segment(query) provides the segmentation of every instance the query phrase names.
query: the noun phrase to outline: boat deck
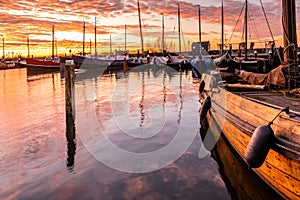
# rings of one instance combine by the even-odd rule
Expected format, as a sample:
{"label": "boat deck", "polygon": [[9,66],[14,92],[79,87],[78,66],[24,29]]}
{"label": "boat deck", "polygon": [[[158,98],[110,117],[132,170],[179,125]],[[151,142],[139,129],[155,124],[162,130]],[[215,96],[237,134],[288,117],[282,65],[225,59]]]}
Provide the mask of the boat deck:
{"label": "boat deck", "polygon": [[281,109],[285,107],[289,106],[290,111],[298,115],[300,115],[300,98],[292,97],[285,96],[284,94],[280,92],[260,91],[253,91],[249,92],[237,92],[235,93],[241,95],[258,103],[264,104],[275,108]]}

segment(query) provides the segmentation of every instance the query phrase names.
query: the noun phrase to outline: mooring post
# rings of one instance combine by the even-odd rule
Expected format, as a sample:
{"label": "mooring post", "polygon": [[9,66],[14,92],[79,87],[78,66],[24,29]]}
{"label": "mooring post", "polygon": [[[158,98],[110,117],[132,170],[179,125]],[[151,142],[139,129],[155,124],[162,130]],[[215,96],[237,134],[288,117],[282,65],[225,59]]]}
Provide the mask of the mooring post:
{"label": "mooring post", "polygon": [[125,73],[129,72],[128,71],[128,64],[126,58],[124,58],[123,65],[124,74]]}
{"label": "mooring post", "polygon": [[71,115],[73,118],[74,120],[75,114],[74,116],[75,112],[74,103],[75,102],[74,95],[75,75],[75,70],[74,61],[72,60],[66,60],[65,63],[64,78],[65,76],[65,101],[66,115]]}
{"label": "mooring post", "polygon": [[74,91],[75,87],[74,88],[75,82],[75,68],[74,61],[72,60],[65,60],[64,66],[65,88],[65,97],[66,119],[66,128],[67,150],[67,166],[70,171],[72,171],[74,166],[74,157],[76,149],[75,136],[75,126],[74,122],[75,116],[75,110],[74,106],[75,100],[74,95],[75,95]]}

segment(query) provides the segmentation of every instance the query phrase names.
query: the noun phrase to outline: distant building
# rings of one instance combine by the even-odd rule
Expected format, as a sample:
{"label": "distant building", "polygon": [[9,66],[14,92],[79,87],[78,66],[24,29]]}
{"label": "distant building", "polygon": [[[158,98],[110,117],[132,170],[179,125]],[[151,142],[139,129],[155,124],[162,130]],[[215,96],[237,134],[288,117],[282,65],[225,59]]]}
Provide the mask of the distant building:
{"label": "distant building", "polygon": [[210,42],[208,41],[204,41],[203,43],[202,41],[200,46],[200,43],[200,42],[193,42],[192,45],[192,53],[195,57],[195,55],[199,55],[200,53],[200,51],[201,49],[207,51],[205,52],[209,52],[210,50]]}

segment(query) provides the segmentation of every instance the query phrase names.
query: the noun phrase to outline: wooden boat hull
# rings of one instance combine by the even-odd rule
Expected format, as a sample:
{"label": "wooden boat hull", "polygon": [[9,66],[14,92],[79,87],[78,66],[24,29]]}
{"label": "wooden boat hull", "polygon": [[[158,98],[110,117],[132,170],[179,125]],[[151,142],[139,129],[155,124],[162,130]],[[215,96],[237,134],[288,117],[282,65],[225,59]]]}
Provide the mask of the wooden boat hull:
{"label": "wooden boat hull", "polygon": [[27,69],[27,75],[30,76],[36,75],[43,74],[53,73],[60,72],[60,63],[50,61],[46,61],[31,59],[26,59],[26,63],[20,63],[21,68],[22,67],[26,67]]}
{"label": "wooden boat hull", "polygon": [[[211,131],[217,138],[218,134],[218,131],[222,130],[221,134],[228,142],[228,143],[242,161],[246,164],[244,155],[252,134],[256,127],[261,125],[265,125],[275,117],[279,112],[279,110],[250,100],[234,93],[221,88],[216,92],[210,94],[212,99],[212,105],[210,110],[207,114],[207,122],[209,127],[216,127],[211,129]],[[266,158],[263,164],[260,168],[252,169],[257,175],[279,194],[286,198],[293,199],[300,199],[300,141],[300,121],[298,116],[291,118],[284,114],[282,114],[275,120],[273,125],[271,126],[275,133],[276,137],[275,141]]]}
{"label": "wooden boat hull", "polygon": [[42,60],[30,59],[26,59],[26,65],[31,67],[35,67],[50,68],[58,68],[60,67],[60,63],[58,62],[46,61]]}

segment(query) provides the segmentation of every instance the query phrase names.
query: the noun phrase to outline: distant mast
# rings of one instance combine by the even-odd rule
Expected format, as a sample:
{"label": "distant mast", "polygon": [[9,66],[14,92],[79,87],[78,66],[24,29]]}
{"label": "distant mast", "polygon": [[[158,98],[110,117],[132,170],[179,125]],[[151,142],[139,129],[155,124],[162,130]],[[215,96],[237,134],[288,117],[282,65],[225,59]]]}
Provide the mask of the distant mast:
{"label": "distant mast", "polygon": [[95,50],[95,56],[97,56],[97,30],[96,17],[95,18],[95,29],[94,27],[95,31],[95,48],[94,46]]}
{"label": "distant mast", "polygon": [[27,46],[28,54],[27,56],[29,59],[30,55],[30,49],[29,38],[29,34],[27,37]]}
{"label": "distant mast", "polygon": [[124,35],[125,39],[125,52],[127,48],[127,43],[126,45],[127,41],[126,42],[127,39],[127,35],[126,37],[127,32],[126,34],[127,30],[126,23],[125,26],[125,37]]}
{"label": "distant mast", "polygon": [[201,44],[202,40],[201,39],[201,8],[199,4],[198,6],[198,20],[199,26],[198,24],[199,28],[199,37],[200,49],[202,45]]}
{"label": "distant mast", "polygon": [[2,39],[3,55],[2,57],[4,60],[5,56],[5,49],[4,44],[5,46],[4,41],[4,35]]}
{"label": "distant mast", "polygon": [[181,55],[181,30],[180,23],[181,25],[180,20],[180,10],[179,1],[178,4],[178,28],[179,42],[179,52]]}
{"label": "distant mast", "polygon": [[54,25],[52,25],[52,59],[54,59],[54,37],[55,39],[54,34]]}
{"label": "distant mast", "polygon": [[81,55],[85,55],[85,22],[83,22],[83,54]]}
{"label": "distant mast", "polygon": [[297,48],[298,47],[297,42],[296,21],[296,17],[295,0],[282,0],[282,18],[283,34],[283,38],[284,46],[286,49],[284,52],[284,59],[285,63],[289,65],[288,72],[288,89],[294,89],[297,85],[296,86],[297,81],[295,81],[291,82],[291,77],[299,78],[298,69]]}
{"label": "distant mast", "polygon": [[222,20],[221,24],[222,22],[221,28],[222,26],[221,31],[221,55],[225,54],[224,53],[224,11],[223,0],[222,0],[221,15],[221,22]]}
{"label": "distant mast", "polygon": [[137,4],[138,2],[138,13],[139,21],[140,35],[141,40],[142,52],[142,56],[143,58],[144,52],[143,40],[142,29],[141,20],[140,13],[140,9],[139,0],[138,0]]}
{"label": "distant mast", "polygon": [[110,34],[110,56],[112,53],[112,39]]}
{"label": "distant mast", "polygon": [[163,58],[165,56],[164,53],[164,48],[165,50],[164,43],[164,15],[162,12],[162,52]]}
{"label": "distant mast", "polygon": [[248,38],[248,16],[247,18],[248,10],[248,1],[246,0],[245,7],[245,60],[247,60],[247,54],[248,48],[247,50]]}

